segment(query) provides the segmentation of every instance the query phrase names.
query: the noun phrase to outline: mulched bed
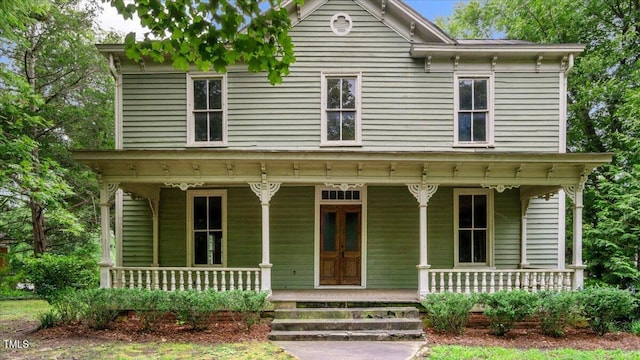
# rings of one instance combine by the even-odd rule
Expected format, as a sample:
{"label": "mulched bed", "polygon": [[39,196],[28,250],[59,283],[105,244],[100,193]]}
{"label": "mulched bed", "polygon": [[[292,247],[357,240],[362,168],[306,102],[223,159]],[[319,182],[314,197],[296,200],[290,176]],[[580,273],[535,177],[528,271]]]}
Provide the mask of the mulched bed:
{"label": "mulched bed", "polygon": [[432,328],[425,328],[429,345],[490,346],[527,349],[531,348],[542,349],[570,348],[574,349],[587,350],[605,349],[610,350],[640,350],[640,337],[632,334],[621,332],[607,334],[601,337],[588,328],[574,328],[567,330],[565,338],[555,338],[543,335],[536,322],[528,322],[518,323],[515,329],[509,332],[503,337],[494,336],[489,333],[488,321],[484,315],[478,314],[473,314],[470,320],[469,325],[463,335],[457,336],[436,333]]}

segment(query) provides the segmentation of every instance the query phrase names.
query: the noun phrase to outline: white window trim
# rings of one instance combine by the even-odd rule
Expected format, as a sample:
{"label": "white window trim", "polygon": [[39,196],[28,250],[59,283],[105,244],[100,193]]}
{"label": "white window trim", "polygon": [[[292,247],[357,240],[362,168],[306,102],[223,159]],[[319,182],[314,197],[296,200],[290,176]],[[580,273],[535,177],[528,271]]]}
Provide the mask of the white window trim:
{"label": "white window trim", "polygon": [[[361,131],[361,117],[362,109],[361,105],[362,91],[362,72],[352,73],[329,73],[321,72],[321,146],[362,146]],[[351,141],[331,141],[327,140],[327,113],[326,109],[327,103],[327,78],[331,78],[334,77],[356,77],[356,102],[355,109],[356,113],[355,126],[355,140]]]}
{"label": "white window trim", "polygon": [[[228,142],[228,125],[227,89],[227,78],[225,74],[195,73],[186,73],[187,97],[187,140],[186,147],[206,147],[227,146]],[[200,79],[222,79],[222,106],[223,118],[222,131],[223,141],[195,141],[195,122],[193,112],[194,97],[193,90],[193,81]]]}
{"label": "white window trim", "polygon": [[[494,198],[494,191],[491,189],[469,188],[457,188],[453,190],[453,196],[454,216],[453,220],[454,242],[454,268],[490,268],[494,267]],[[487,222],[487,263],[462,263],[458,261],[459,257],[459,238],[458,234],[459,200],[459,195],[487,195],[487,213],[488,217]]]}
{"label": "white window trim", "polygon": [[[186,266],[191,267],[227,267],[227,191],[218,189],[219,190],[187,190],[187,209],[186,214],[187,228],[186,245],[187,253]],[[193,221],[193,207],[194,197],[198,197],[201,196],[217,196],[221,197],[222,217],[222,264],[212,265],[194,264]]]}
{"label": "white window trim", "polygon": [[[353,189],[360,191],[360,200],[322,200],[322,190],[337,190],[335,188],[324,186],[316,186],[315,191],[314,250],[314,288],[323,289],[361,289],[366,288],[367,280],[367,225],[367,185]],[[329,204],[350,205],[361,205],[361,285],[320,285],[320,206]]]}
{"label": "white window trim", "polygon": [[[491,147],[495,146],[494,139],[494,97],[495,92],[494,75],[492,72],[454,72],[454,138],[453,147]],[[459,141],[458,130],[459,95],[459,87],[458,83],[461,78],[488,78],[488,93],[487,106],[488,110],[487,123],[487,141],[483,142],[463,142]]]}

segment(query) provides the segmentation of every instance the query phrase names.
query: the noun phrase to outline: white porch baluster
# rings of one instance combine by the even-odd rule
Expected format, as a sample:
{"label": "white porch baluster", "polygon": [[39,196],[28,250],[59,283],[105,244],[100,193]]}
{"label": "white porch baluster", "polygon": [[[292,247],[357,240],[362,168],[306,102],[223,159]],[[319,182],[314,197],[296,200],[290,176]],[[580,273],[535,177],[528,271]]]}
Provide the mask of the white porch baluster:
{"label": "white porch baluster", "polygon": [[478,293],[478,272],[474,272],[473,275],[474,273],[473,287],[473,291],[474,293]]}
{"label": "white porch baluster", "polygon": [[234,290],[235,289],[234,282],[234,271],[230,271],[229,280],[230,278],[230,285],[229,283],[230,290]]}
{"label": "white porch baluster", "polygon": [[540,276],[540,282],[539,287],[540,285],[540,290],[542,291],[546,290],[546,273],[541,273]]}
{"label": "white porch baluster", "polygon": [[221,291],[225,291],[227,290],[226,285],[226,275],[224,270],[222,270],[221,273]]}
{"label": "white porch baluster", "polygon": [[147,290],[151,290],[151,281],[152,283],[151,275],[149,270],[148,269],[145,273],[145,288],[146,286]]}
{"label": "white porch baluster", "polygon": [[430,274],[431,278],[430,283],[431,286],[430,291],[431,293],[435,293],[436,291],[436,274],[435,272],[431,272]]}
{"label": "white porch baluster", "polygon": [[516,273],[515,276],[515,289],[517,290],[521,290],[521,283],[520,278],[521,280],[521,275],[520,273]]}
{"label": "white porch baluster", "polygon": [[185,290],[184,277],[184,271],[181,270],[179,273],[179,287],[180,291],[184,291]]}
{"label": "white porch baluster", "polygon": [[204,286],[204,290],[208,290],[209,288],[209,272],[207,269],[204,274],[204,282],[205,280]]}
{"label": "white porch baluster", "polygon": [[218,287],[218,271],[214,270],[213,273],[213,287],[215,291],[219,291],[220,289]]}
{"label": "white porch baluster", "polygon": [[537,293],[537,275],[539,275],[535,272],[532,273],[531,286],[531,291],[535,293],[536,291]]}
{"label": "white porch baluster", "polygon": [[167,291],[168,290],[167,283],[167,274],[166,270],[163,270],[162,273],[162,287],[163,291]]}
{"label": "white porch baluster", "polygon": [[503,272],[500,272],[499,274],[498,291],[503,291],[504,289],[503,276]]}
{"label": "white porch baluster", "polygon": [[154,290],[156,290],[160,289],[159,282],[159,274],[158,270],[154,270],[153,272],[154,280]]}
{"label": "white porch baluster", "polygon": [[455,291],[459,293],[462,292],[461,280],[462,274],[463,273],[457,273],[456,280],[456,289]]}
{"label": "white porch baluster", "polygon": [[487,292],[486,272],[482,272],[482,280],[481,291],[482,293]]}
{"label": "white porch baluster", "polygon": [[529,277],[530,273],[526,272],[525,272],[522,274],[523,278],[523,287],[525,291],[529,291]]}
{"label": "white porch baluster", "polygon": [[238,271],[238,285],[237,285],[239,290],[244,290],[243,285],[243,273],[242,271]]}
{"label": "white porch baluster", "polygon": [[140,270],[138,270],[137,275],[138,273],[137,282],[137,288],[140,289],[141,289],[143,284],[142,283],[142,271]]}
{"label": "white porch baluster", "polygon": [[507,272],[506,275],[507,275],[507,279],[506,288],[507,292],[509,292],[513,290],[512,285],[512,276],[511,278],[512,273],[511,272]]}
{"label": "white porch baluster", "polygon": [[470,294],[470,274],[471,273],[467,272],[465,274],[465,294]]}
{"label": "white porch baluster", "polygon": [[255,290],[257,291],[261,289],[260,279],[260,275],[258,271],[256,271],[255,274],[255,280],[254,282],[255,286]]}
{"label": "white porch baluster", "polygon": [[201,281],[200,271],[197,271],[196,274],[196,289],[197,291],[201,291],[202,290],[202,286]]}
{"label": "white porch baluster", "polygon": [[453,273],[449,272],[448,275],[447,291],[452,292],[454,292],[453,285]]}
{"label": "white porch baluster", "polygon": [[495,273],[491,272],[489,273],[490,279],[490,289],[489,291],[490,293],[494,293],[495,291]]}
{"label": "white porch baluster", "polygon": [[171,275],[171,291],[175,291],[176,289],[176,284],[175,271],[172,270],[170,271]]}
{"label": "white porch baluster", "polygon": [[445,275],[444,271],[439,273],[440,279],[439,283],[440,285],[439,292],[444,292],[446,291],[444,279]]}
{"label": "white porch baluster", "polygon": [[126,288],[126,280],[125,275],[126,277],[126,273],[123,269],[121,272],[121,281],[120,288]]}

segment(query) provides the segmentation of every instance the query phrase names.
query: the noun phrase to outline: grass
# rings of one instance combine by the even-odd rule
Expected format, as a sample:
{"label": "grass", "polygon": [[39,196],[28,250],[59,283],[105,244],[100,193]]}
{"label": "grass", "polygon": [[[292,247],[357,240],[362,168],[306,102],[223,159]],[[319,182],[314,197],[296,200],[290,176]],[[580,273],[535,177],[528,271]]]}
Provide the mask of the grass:
{"label": "grass", "polygon": [[462,360],[467,359],[480,360],[484,359],[507,360],[545,360],[549,359],[560,360],[593,360],[626,359],[640,359],[640,351],[602,350],[587,351],[570,349],[545,350],[531,349],[521,349],[490,347],[437,346],[434,346],[428,350],[429,360],[455,359]]}
{"label": "grass", "polygon": [[4,301],[0,301],[0,321],[12,321],[16,320],[31,321],[38,321],[38,315],[49,310],[51,307],[45,300],[6,300]]}

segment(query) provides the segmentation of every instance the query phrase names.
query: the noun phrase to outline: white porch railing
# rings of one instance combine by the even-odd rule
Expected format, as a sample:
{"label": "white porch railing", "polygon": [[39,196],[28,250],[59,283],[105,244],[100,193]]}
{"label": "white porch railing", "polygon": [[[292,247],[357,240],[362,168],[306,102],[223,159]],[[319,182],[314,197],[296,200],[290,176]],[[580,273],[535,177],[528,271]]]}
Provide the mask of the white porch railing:
{"label": "white porch railing", "polygon": [[206,290],[224,291],[237,289],[260,291],[260,268],[209,268],[187,267],[115,267],[110,269],[112,288],[145,288],[149,290],[179,291],[194,289],[199,291]]}
{"label": "white porch railing", "polygon": [[554,291],[571,290],[571,275],[575,270],[543,269],[488,270],[480,269],[429,269],[429,293],[453,292],[470,294],[475,293],[491,293],[503,290],[507,291],[520,290],[535,292],[547,290]]}

